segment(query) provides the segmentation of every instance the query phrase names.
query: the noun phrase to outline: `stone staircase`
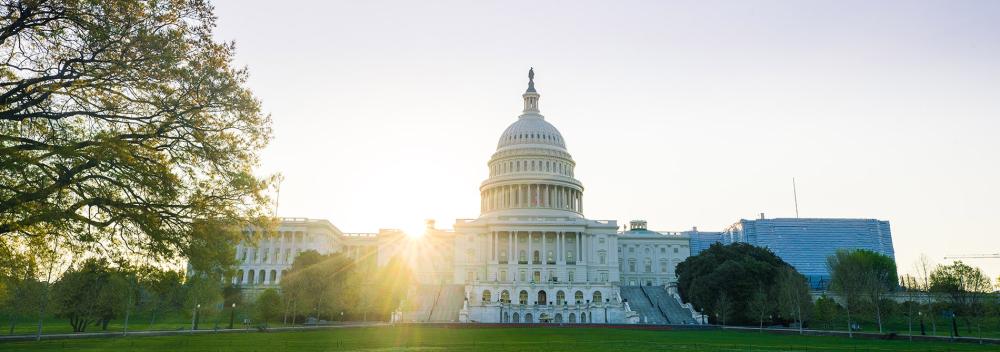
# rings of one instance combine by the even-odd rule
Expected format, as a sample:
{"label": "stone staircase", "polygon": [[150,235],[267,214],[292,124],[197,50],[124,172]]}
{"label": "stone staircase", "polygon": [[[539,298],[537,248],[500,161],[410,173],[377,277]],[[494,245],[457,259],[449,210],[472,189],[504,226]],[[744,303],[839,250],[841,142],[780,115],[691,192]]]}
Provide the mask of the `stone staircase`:
{"label": "stone staircase", "polygon": [[663,287],[645,286],[640,288],[645,294],[659,309],[666,317],[670,324],[698,324],[699,322],[695,320],[690,310],[682,307],[678,299],[671,294]]}
{"label": "stone staircase", "polygon": [[648,296],[641,286],[621,286],[620,291],[622,298],[627,300],[631,309],[639,314],[639,324],[669,324],[670,322],[655,305],[655,301]]}
{"label": "stone staircase", "polygon": [[457,322],[459,317],[459,312],[463,307],[465,296],[464,285],[441,285],[437,296],[436,301],[433,305],[426,321],[433,322]]}

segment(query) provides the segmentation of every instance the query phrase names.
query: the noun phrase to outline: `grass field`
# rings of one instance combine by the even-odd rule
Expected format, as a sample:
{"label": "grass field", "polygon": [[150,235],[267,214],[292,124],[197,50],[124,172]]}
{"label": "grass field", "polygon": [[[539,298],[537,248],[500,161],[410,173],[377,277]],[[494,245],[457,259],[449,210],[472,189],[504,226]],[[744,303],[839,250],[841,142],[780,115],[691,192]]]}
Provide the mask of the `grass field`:
{"label": "grass field", "polygon": [[205,334],[182,336],[113,338],[0,343],[0,351],[220,351],[261,352],[302,351],[439,351],[443,350],[474,351],[688,351],[978,351],[997,351],[1000,346],[963,343],[890,341],[727,331],[658,331],[586,328],[464,328],[412,327],[380,327],[346,328],[315,331],[288,332]]}

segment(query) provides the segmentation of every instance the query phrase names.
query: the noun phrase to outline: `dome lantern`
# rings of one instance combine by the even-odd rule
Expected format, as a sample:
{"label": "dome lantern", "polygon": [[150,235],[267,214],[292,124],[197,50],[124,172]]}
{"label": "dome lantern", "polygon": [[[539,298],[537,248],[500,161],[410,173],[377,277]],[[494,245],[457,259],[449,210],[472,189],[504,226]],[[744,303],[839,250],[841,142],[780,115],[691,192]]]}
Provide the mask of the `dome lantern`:
{"label": "dome lantern", "polygon": [[537,113],[539,113],[538,102],[540,96],[535,89],[533,79],[534,75],[533,68],[530,68],[528,75],[529,78],[528,87],[526,91],[522,96],[524,100],[524,108],[523,113],[526,115],[536,115],[540,117],[542,116]]}

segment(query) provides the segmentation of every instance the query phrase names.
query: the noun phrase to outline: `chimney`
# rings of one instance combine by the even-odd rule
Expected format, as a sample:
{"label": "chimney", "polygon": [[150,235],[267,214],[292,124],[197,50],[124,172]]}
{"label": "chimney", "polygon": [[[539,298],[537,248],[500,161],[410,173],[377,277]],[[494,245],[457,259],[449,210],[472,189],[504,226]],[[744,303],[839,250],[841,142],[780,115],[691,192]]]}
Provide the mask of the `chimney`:
{"label": "chimney", "polygon": [[761,212],[760,215],[760,219],[763,220],[765,219],[765,213]]}

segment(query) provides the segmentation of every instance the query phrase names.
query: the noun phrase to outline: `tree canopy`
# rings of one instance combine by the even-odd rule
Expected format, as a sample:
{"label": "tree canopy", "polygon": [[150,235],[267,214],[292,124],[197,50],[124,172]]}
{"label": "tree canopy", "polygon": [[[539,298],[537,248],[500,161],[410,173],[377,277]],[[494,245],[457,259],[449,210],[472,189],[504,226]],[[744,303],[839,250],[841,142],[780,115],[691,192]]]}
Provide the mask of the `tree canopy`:
{"label": "tree canopy", "polygon": [[[270,117],[260,112],[260,104],[246,86],[247,70],[232,67],[234,44],[214,41],[215,18],[208,2],[197,0],[124,0],[7,0],[0,9],[0,186],[0,246],[24,251],[28,238],[59,239],[77,249],[114,258],[134,257],[168,259],[200,250],[211,232],[238,236],[242,229],[231,225],[266,224],[267,190],[270,179],[253,175],[259,152],[271,138]],[[212,231],[199,231],[196,222],[203,219]]]}
{"label": "tree canopy", "polygon": [[[773,300],[782,297],[795,298],[796,291],[789,289],[789,295],[780,295],[778,282],[784,270],[791,269],[794,274],[800,276],[792,267],[768,249],[744,243],[735,243],[727,245],[716,243],[697,255],[688,258],[677,265],[678,289],[682,298],[721,323],[724,316],[727,323],[758,323],[760,319],[761,309],[769,312],[776,311],[778,307]],[[801,278],[798,283],[805,285],[805,279]],[[791,285],[796,282],[790,279]]]}

